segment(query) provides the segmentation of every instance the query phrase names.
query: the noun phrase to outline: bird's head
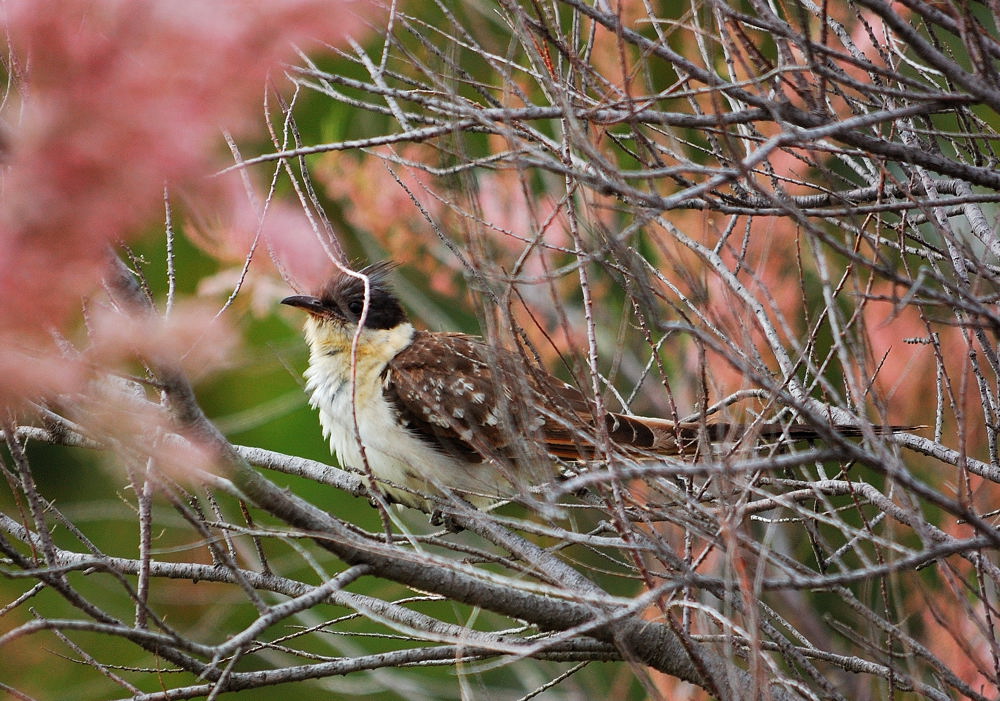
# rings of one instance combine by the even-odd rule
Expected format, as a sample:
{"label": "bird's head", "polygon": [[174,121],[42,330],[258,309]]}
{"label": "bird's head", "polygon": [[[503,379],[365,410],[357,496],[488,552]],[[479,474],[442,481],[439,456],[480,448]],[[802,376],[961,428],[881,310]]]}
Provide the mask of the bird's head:
{"label": "bird's head", "polygon": [[343,350],[345,343],[349,345],[358,330],[358,324],[363,320],[363,336],[380,337],[405,327],[410,329],[404,310],[392,290],[387,279],[395,265],[387,262],[380,262],[366,267],[354,274],[340,273],[330,279],[317,296],[297,295],[285,298],[280,303],[305,310],[309,315],[306,324],[306,336],[313,351],[322,354]]}
{"label": "bird's head", "polygon": [[[388,283],[387,277],[394,267],[392,263],[380,262],[366,267],[354,274],[340,273],[331,278],[317,296],[297,295],[284,298],[280,303],[303,309],[320,325],[330,324],[355,329],[364,316],[364,328],[379,330],[391,329],[406,321],[406,315]],[[367,282],[367,310],[366,305],[366,278]]]}

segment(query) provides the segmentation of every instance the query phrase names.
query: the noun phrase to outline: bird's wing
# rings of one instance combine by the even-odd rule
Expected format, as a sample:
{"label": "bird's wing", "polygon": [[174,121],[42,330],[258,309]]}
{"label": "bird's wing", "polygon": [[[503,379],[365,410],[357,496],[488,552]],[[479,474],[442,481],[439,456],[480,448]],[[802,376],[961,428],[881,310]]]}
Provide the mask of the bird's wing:
{"label": "bird's wing", "polygon": [[412,343],[389,362],[384,375],[384,395],[410,430],[442,451],[469,461],[480,461],[485,458],[515,460],[527,445],[536,445],[553,455],[580,458],[593,450],[575,444],[584,442],[592,414],[588,402],[578,390],[533,365],[514,352],[493,347],[480,338],[468,335],[417,331]]}

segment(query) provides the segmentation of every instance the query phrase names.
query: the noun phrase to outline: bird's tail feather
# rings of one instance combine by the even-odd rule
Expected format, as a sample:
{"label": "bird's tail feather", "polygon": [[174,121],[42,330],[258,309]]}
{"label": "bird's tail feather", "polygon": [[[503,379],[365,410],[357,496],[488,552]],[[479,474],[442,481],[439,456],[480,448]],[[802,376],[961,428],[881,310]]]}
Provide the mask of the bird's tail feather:
{"label": "bird's tail feather", "polygon": [[[847,437],[861,437],[869,430],[878,436],[922,428],[914,425],[871,425],[867,427],[854,424],[834,424],[823,430],[807,424],[757,423],[752,424],[720,422],[711,423],[695,422],[675,422],[663,419],[611,413],[606,416],[606,424],[610,440],[616,447],[632,452],[672,455],[694,452],[703,440],[713,443],[738,441],[749,438],[795,441],[821,439],[832,433]],[[581,452],[580,440],[559,440],[557,446],[550,445],[556,454],[564,453],[564,457],[579,456]]]}

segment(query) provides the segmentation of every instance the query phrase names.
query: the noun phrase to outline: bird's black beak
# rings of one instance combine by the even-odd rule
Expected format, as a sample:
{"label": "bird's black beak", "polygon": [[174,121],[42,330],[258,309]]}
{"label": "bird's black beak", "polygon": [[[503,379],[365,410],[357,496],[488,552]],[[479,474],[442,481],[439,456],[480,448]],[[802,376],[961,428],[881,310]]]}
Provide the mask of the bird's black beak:
{"label": "bird's black beak", "polygon": [[305,295],[296,295],[284,298],[280,303],[291,306],[301,308],[312,314],[319,315],[329,315],[329,310],[322,302],[319,298]]}

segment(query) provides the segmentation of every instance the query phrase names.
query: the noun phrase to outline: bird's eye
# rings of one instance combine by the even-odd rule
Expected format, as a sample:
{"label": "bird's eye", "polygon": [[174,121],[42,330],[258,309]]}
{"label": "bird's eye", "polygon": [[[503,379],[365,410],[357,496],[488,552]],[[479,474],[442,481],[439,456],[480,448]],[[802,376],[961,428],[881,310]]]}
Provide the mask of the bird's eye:
{"label": "bird's eye", "polygon": [[356,316],[360,316],[363,310],[364,306],[363,301],[359,300],[353,300],[348,303],[348,309],[351,314]]}

